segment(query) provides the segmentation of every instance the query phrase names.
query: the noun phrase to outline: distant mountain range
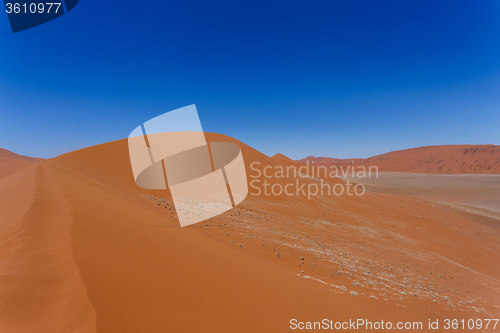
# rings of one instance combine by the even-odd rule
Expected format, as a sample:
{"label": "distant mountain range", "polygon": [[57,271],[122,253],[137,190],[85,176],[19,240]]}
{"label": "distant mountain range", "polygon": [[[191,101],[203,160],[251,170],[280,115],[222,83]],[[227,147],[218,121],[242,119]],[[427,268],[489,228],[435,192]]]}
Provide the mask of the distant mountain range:
{"label": "distant mountain range", "polygon": [[[443,145],[441,146],[427,146],[390,152],[364,159],[360,158],[342,159],[327,157],[317,157],[311,156],[298,160],[293,160],[282,154],[276,154],[271,159],[276,163],[287,165],[299,165],[308,163],[316,165],[346,166],[377,166],[380,172],[402,172],[436,174],[500,174],[500,146],[496,145]],[[17,154],[5,149],[0,148],[0,179],[1,179],[43,160],[44,159],[30,157]]]}
{"label": "distant mountain range", "polygon": [[[341,159],[325,157],[318,157],[310,156],[300,160],[294,161],[303,164],[308,163],[318,165],[330,165],[345,166],[349,165],[360,166],[377,166],[380,172],[384,171],[438,174],[500,174],[500,146],[496,145],[444,145],[442,146],[427,146],[391,152],[364,159],[355,158],[351,159]],[[286,156],[279,154],[279,159],[283,161]]]}

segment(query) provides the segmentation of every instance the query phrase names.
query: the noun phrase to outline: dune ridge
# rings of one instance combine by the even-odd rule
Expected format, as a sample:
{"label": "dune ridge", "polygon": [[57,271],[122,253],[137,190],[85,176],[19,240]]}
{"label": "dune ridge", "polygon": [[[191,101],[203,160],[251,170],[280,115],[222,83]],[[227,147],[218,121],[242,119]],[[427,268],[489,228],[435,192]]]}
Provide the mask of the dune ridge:
{"label": "dune ridge", "polygon": [[0,332],[95,332],[95,313],[86,295],[86,289],[80,278],[78,269],[72,256],[71,242],[72,238],[70,229],[72,222],[71,215],[72,209],[57,182],[48,169],[46,165],[42,164],[29,167],[0,181],[0,187],[2,211],[8,211],[10,216],[2,215],[2,235],[0,249]]}

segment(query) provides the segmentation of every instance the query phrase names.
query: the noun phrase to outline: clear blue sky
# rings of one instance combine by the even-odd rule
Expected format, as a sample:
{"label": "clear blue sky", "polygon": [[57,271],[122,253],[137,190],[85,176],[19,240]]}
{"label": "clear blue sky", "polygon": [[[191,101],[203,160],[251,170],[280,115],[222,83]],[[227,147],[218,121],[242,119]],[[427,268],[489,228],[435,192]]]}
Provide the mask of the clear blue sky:
{"label": "clear blue sky", "polygon": [[251,1],[118,1],[82,0],[70,13],[29,31],[11,34],[6,13],[0,16],[0,147],[31,156],[52,157],[73,150],[126,137],[138,124],[167,111],[195,103],[205,131],[222,133],[236,138],[271,156],[279,151],[295,159],[309,155],[339,157],[366,157],[394,150],[426,145],[449,144],[500,144],[500,1],[375,0]]}

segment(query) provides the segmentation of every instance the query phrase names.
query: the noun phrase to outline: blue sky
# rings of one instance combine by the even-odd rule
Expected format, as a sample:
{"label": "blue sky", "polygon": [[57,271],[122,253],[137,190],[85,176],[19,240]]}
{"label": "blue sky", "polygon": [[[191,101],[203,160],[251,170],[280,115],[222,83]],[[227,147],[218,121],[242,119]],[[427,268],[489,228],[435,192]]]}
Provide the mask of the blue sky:
{"label": "blue sky", "polygon": [[269,155],[279,152],[296,159],[310,155],[346,158],[371,156],[389,151],[427,145],[450,144],[500,144],[500,1],[353,0],[277,1],[158,1],[154,2],[82,0],[72,11],[55,20],[27,31],[12,35],[6,14],[0,16],[0,147],[30,156],[51,157],[73,150],[126,137],[138,125],[162,113],[195,103],[205,131],[222,133],[236,138]]}

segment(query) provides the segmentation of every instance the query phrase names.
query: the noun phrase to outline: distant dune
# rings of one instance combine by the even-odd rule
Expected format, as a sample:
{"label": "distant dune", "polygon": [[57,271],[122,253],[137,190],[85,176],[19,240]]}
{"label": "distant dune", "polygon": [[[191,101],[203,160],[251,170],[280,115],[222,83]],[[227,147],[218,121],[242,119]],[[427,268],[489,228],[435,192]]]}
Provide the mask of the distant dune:
{"label": "distant dune", "polygon": [[43,159],[29,157],[27,156],[19,155],[5,149],[0,148],[0,179],[1,179],[16,172],[41,161]]}
{"label": "distant dune", "polygon": [[[179,227],[169,191],[141,189],[134,184],[126,139],[72,152],[31,166],[0,180],[0,333],[48,332],[288,332],[290,320],[307,321],[365,319],[372,321],[422,321],[425,328],[429,319],[499,317],[500,267],[493,264],[500,261],[500,233],[498,220],[425,200],[383,193],[368,192],[362,197],[325,195],[308,198],[302,194],[290,196],[249,195],[242,204],[219,216],[185,228]],[[272,170],[291,162],[280,156],[271,158],[234,139],[219,134],[207,134],[207,140],[236,142],[242,149],[249,181],[262,180],[284,185],[299,181],[308,186],[319,181],[307,178],[266,178],[249,167],[254,162]],[[342,180],[328,179],[343,184]]]}
{"label": "distant dune", "polygon": [[316,157],[310,156],[297,162],[304,163],[308,162],[316,164],[324,164],[342,166],[352,165],[357,166],[364,166],[373,165],[378,167],[380,172],[404,172],[438,174],[500,174],[500,146],[496,145],[446,145],[444,146],[428,146],[391,152],[365,159],[339,159],[323,157]]}
{"label": "distant dune", "polygon": [[[302,163],[306,163],[308,160],[310,164],[311,163],[313,162],[316,164],[330,164],[343,162],[344,160],[336,158],[324,157],[319,157],[309,156],[305,158],[297,161],[297,162]],[[353,161],[351,160],[353,159],[349,159],[349,162]]]}
{"label": "distant dune", "polygon": [[279,153],[278,153],[274,155],[270,158],[277,162],[286,165],[295,165],[300,166],[300,163],[299,163],[284,155]]}

